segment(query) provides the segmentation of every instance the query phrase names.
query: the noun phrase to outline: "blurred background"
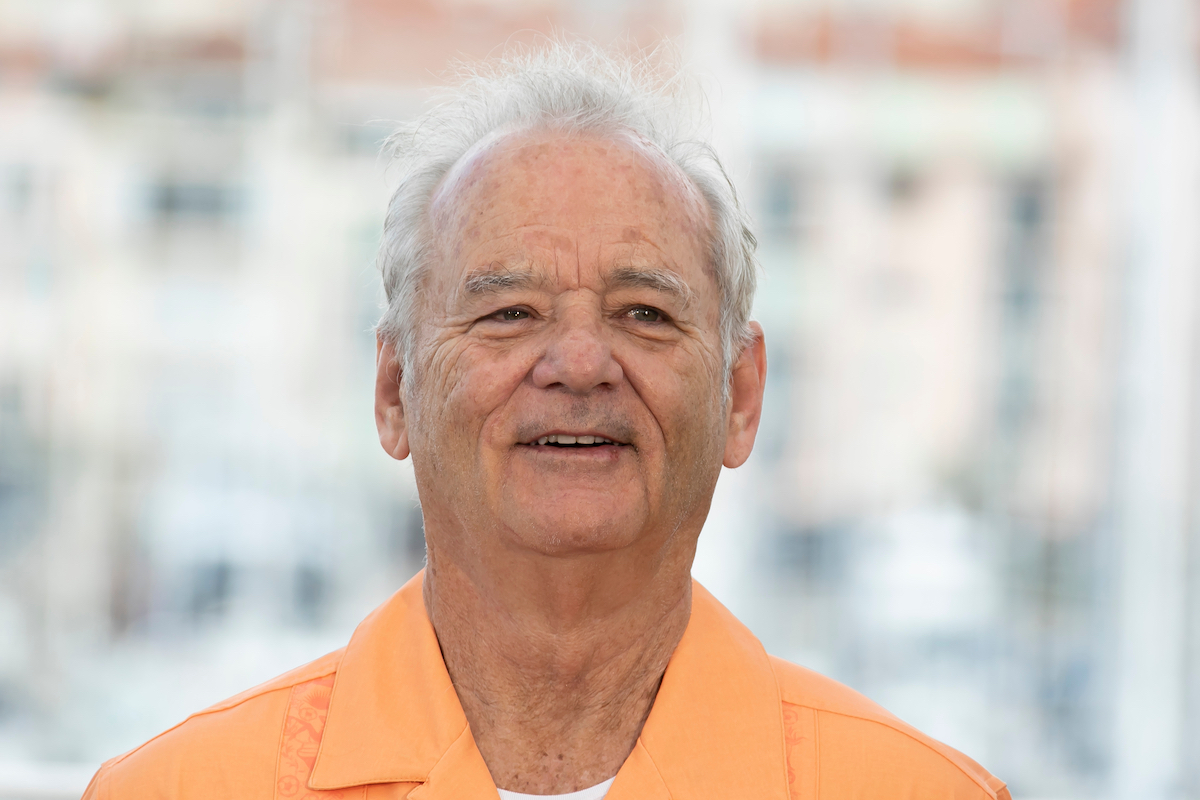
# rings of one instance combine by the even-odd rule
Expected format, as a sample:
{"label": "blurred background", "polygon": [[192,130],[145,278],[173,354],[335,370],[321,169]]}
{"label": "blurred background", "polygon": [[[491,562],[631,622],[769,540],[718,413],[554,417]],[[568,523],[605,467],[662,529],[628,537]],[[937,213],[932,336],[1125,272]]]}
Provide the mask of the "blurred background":
{"label": "blurred background", "polygon": [[778,654],[844,681],[1007,779],[1016,800],[1200,798],[1200,350],[1200,50],[1200,8],[1191,0],[0,0],[0,799],[77,797],[97,766],[200,708],[343,644],[359,620],[420,568],[424,545],[409,464],[392,462],[377,444],[372,416],[373,328],[382,298],[372,263],[392,179],[378,146],[394,122],[417,114],[453,58],[477,58],[554,30],[645,46],[670,37],[710,95],[715,139],[758,224],[764,275],[756,312],[767,332],[771,368],[764,427],[750,463],[723,475],[694,572]]}

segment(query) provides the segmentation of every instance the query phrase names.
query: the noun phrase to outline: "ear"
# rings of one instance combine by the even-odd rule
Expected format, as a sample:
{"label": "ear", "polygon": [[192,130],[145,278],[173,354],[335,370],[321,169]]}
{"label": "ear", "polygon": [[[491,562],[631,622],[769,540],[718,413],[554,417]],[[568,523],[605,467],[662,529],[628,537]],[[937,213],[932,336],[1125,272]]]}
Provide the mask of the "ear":
{"label": "ear", "polygon": [[750,322],[754,338],[743,350],[730,373],[730,396],[727,423],[726,442],[723,463],[725,467],[736,468],[743,464],[751,454],[761,417],[767,366],[764,334],[759,322]]}
{"label": "ear", "polygon": [[375,400],[375,416],[380,442],[386,452],[398,460],[402,460],[410,454],[401,384],[401,368],[397,359],[394,345],[384,341],[377,333],[377,370]]}

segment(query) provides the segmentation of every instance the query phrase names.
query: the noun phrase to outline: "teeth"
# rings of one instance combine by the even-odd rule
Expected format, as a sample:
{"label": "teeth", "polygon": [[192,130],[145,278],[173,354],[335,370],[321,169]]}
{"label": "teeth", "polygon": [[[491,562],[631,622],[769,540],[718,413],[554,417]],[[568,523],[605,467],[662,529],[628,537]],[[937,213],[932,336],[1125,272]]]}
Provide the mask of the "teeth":
{"label": "teeth", "polygon": [[553,434],[538,438],[535,443],[538,445],[555,444],[564,445],[583,445],[606,444],[614,445],[617,443],[601,436],[587,435],[581,435],[577,436],[562,434]]}

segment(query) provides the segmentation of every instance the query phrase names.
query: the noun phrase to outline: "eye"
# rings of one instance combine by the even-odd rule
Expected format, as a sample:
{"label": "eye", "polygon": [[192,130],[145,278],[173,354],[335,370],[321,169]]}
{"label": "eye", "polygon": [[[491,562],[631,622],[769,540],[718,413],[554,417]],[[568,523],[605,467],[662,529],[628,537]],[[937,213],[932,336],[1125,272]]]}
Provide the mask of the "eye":
{"label": "eye", "polygon": [[506,321],[518,321],[531,318],[530,312],[524,309],[518,308],[507,308],[495,313],[493,317],[499,320]]}
{"label": "eye", "polygon": [[651,323],[663,321],[664,315],[656,309],[644,306],[638,306],[631,309],[627,312],[630,318],[639,322],[646,322]]}

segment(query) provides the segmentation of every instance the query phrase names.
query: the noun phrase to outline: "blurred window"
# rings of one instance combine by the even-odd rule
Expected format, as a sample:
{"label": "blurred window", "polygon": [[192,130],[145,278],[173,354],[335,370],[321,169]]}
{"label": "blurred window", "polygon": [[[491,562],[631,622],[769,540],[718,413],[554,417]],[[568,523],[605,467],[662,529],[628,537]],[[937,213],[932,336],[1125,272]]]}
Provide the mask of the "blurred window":
{"label": "blurred window", "polygon": [[843,577],[845,556],[844,545],[849,534],[845,526],[832,524],[807,527],[799,529],[782,529],[773,539],[771,550],[771,562],[779,569],[798,579],[804,590],[810,593],[832,590]]}
{"label": "blurred window", "polygon": [[191,595],[190,610],[194,619],[218,618],[224,615],[228,608],[232,592],[233,566],[227,561],[221,561],[191,564]]}
{"label": "blurred window", "polygon": [[800,246],[804,235],[807,231],[811,181],[803,169],[793,164],[779,163],[765,168],[761,196],[761,236],[776,243]]}
{"label": "blurred window", "polygon": [[316,626],[322,621],[328,598],[328,581],[324,572],[312,564],[301,564],[296,567],[294,574],[294,603],[297,616],[304,624]]}
{"label": "blurred window", "polygon": [[240,215],[243,206],[241,188],[227,183],[191,181],[166,178],[150,185],[149,204],[156,219],[161,222],[168,222],[188,220],[222,222],[231,220]]}
{"label": "blurred window", "polygon": [[24,164],[15,164],[0,168],[0,209],[7,215],[13,217],[22,217],[32,205],[33,197],[33,170],[31,166]]}
{"label": "blurred window", "polygon": [[47,474],[49,466],[48,453],[32,434],[24,408],[21,387],[13,383],[0,383],[0,561],[31,540],[42,524],[46,509],[44,502]]}
{"label": "blurred window", "polygon": [[999,422],[1003,431],[1011,437],[1025,429],[1034,405],[1034,393],[1037,383],[1039,332],[1039,313],[1045,282],[1044,272],[1049,266],[1049,224],[1050,182],[1041,175],[1027,175],[1009,179],[1003,187],[1006,212],[1003,231],[1003,250],[1001,254],[1002,370],[999,391]]}

